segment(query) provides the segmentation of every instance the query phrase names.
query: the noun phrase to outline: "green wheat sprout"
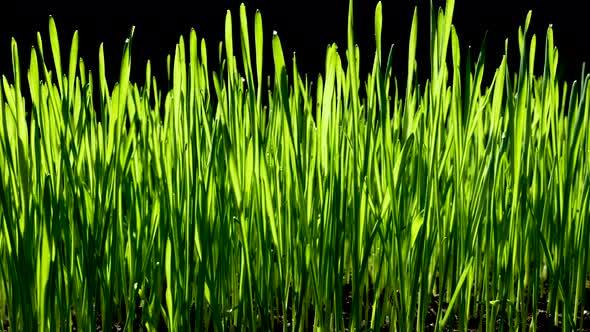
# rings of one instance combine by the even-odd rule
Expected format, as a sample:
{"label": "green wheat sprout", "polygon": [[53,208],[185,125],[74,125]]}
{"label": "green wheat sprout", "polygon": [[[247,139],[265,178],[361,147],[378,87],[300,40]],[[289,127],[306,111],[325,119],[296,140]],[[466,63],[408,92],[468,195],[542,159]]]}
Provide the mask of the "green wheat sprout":
{"label": "green wheat sprout", "polygon": [[[207,43],[193,30],[179,40],[167,63],[169,90],[160,89],[147,62],[143,86],[131,81],[133,28],[124,46],[118,82],[108,85],[103,46],[98,50],[99,72],[93,72],[78,55],[78,32],[74,32],[67,59],[53,19],[49,18],[49,44],[38,34],[28,68],[20,65],[18,44],[12,39],[12,75],[2,77],[0,92],[0,322],[11,331],[95,330],[117,327],[127,330],[202,330],[365,331],[486,330],[534,331],[540,329],[540,313],[564,330],[586,329],[590,270],[590,188],[589,77],[582,71],[581,80],[569,85],[555,77],[559,58],[549,26],[540,55],[536,36],[528,33],[531,13],[519,30],[517,44],[506,43],[505,55],[514,44],[521,58],[517,70],[512,72],[504,55],[488,86],[484,84],[485,54],[464,57],[452,19],[455,0],[448,0],[445,7],[431,13],[429,76],[424,83],[416,79],[417,11],[413,16],[408,51],[406,82],[398,82],[392,72],[392,55],[384,56],[381,38],[384,23],[381,2],[375,9],[375,50],[371,72],[360,73],[360,51],[354,40],[352,0],[349,5],[347,48],[327,47],[324,72],[313,81],[298,71],[296,56],[286,59],[278,34],[266,35],[259,11],[251,22],[242,4],[237,22],[227,11],[224,42],[219,43],[218,66],[211,69]],[[272,48],[273,67],[263,71],[263,49]],[[535,75],[535,56],[543,57],[542,75]],[[231,32],[239,21],[239,41]]]}

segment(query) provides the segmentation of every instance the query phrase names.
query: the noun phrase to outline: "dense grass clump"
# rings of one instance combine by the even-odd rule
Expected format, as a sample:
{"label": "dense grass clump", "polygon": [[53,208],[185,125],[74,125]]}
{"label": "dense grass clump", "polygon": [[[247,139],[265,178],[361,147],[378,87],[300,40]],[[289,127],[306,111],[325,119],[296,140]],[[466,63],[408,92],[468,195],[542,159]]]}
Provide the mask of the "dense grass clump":
{"label": "dense grass clump", "polygon": [[[159,90],[148,63],[143,87],[130,81],[132,33],[124,48],[119,81],[111,88],[107,83],[102,46],[97,74],[87,69],[78,54],[78,34],[74,34],[65,69],[54,21],[49,20],[49,45],[39,37],[27,71],[23,71],[16,42],[12,42],[13,76],[3,76],[0,96],[0,320],[9,330],[109,330],[113,325],[129,330],[270,330],[387,330],[398,331],[458,329],[540,330],[554,324],[566,330],[588,327],[590,253],[590,152],[588,75],[571,85],[555,79],[558,56],[549,27],[541,56],[536,53],[537,38],[527,34],[531,15],[519,32],[520,67],[511,72],[505,55],[489,86],[483,86],[483,54],[474,61],[462,52],[451,20],[455,1],[449,0],[444,10],[432,13],[430,79],[420,86],[416,79],[417,17],[415,13],[409,40],[407,82],[392,79],[391,57],[384,58],[381,46],[382,16],[380,3],[375,10],[376,51],[371,73],[359,73],[359,49],[354,45],[351,7],[346,52],[332,45],[326,50],[325,73],[312,83],[298,73],[296,58],[285,59],[278,35],[266,39],[259,12],[250,27],[243,5],[240,9],[240,41],[233,42],[231,13],[227,12],[225,41],[219,52],[220,67],[210,70],[206,43],[191,30],[186,43],[181,37],[169,62],[169,91]],[[263,47],[272,47],[274,65],[269,82],[263,75]],[[542,75],[534,76],[535,55],[544,57]]]}

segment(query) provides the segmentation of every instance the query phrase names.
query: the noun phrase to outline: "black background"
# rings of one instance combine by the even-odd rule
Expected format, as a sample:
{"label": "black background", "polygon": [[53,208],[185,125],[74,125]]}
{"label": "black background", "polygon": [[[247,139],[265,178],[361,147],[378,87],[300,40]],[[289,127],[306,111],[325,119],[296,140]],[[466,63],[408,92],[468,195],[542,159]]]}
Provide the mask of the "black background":
{"label": "black background", "polygon": [[[165,83],[166,54],[172,53],[180,35],[188,36],[191,27],[196,29],[198,37],[207,40],[210,69],[217,69],[217,48],[223,37],[226,10],[231,9],[234,19],[234,26],[237,32],[240,1],[225,0],[184,2],[165,0],[153,4],[149,2],[111,2],[43,3],[3,1],[0,7],[0,73],[11,77],[10,38],[15,37],[18,43],[22,67],[27,67],[30,47],[35,44],[37,30],[41,32],[47,52],[49,48],[48,27],[48,15],[55,16],[62,47],[62,57],[67,58],[73,30],[79,30],[80,52],[90,70],[97,72],[97,56],[100,43],[104,41],[107,64],[107,76],[111,84],[117,78],[123,44],[133,24],[136,28],[132,52],[132,81],[143,82],[146,60],[151,59],[154,73],[160,82]],[[569,0],[551,1],[517,0],[508,2],[456,0],[454,20],[464,52],[469,45],[475,53],[479,52],[484,34],[488,33],[486,71],[490,75],[499,64],[504,50],[504,41],[508,36],[510,44],[509,62],[513,71],[517,70],[517,28],[523,24],[528,10],[533,10],[531,32],[537,34],[537,58],[542,60],[546,29],[553,23],[556,44],[559,49],[562,78],[569,80],[579,79],[583,62],[590,59],[590,30],[587,12],[583,10],[583,2]],[[287,57],[296,51],[299,69],[313,78],[323,71],[326,46],[335,41],[343,52],[346,46],[347,0],[284,1],[278,0],[244,0],[252,24],[256,8],[261,10],[266,38],[265,71],[268,75],[271,62],[270,43],[273,30],[277,30]],[[394,45],[394,76],[405,77],[407,62],[406,55],[413,8],[419,6],[418,57],[420,78],[425,80],[428,69],[428,49],[430,0],[383,0],[384,17],[383,44],[384,53],[388,51],[390,45]],[[362,68],[368,70],[374,54],[374,11],[377,0],[355,0],[355,40],[361,46]],[[435,7],[444,6],[444,0],[433,0]],[[234,41],[239,52],[239,36],[236,32]],[[537,66],[539,72],[542,61]]]}

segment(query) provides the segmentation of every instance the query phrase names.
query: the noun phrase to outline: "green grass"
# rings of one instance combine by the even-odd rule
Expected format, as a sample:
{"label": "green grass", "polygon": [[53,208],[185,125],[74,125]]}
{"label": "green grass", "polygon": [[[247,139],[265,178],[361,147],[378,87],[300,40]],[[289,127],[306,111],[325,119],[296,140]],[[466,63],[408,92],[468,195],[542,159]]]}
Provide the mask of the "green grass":
{"label": "green grass", "polygon": [[[589,300],[586,279],[590,272],[590,144],[588,75],[570,85],[556,78],[558,54],[550,27],[538,53],[536,37],[528,35],[529,14],[516,42],[507,43],[506,52],[517,46],[521,64],[515,71],[504,56],[488,87],[481,82],[490,65],[481,53],[475,61],[461,49],[452,21],[454,0],[448,0],[445,10],[433,11],[430,35],[430,74],[427,82],[417,83],[416,43],[419,36],[416,11],[409,40],[407,82],[397,82],[391,71],[392,58],[384,56],[380,40],[384,21],[380,3],[375,10],[375,56],[371,73],[359,73],[360,49],[354,44],[352,2],[349,7],[347,50],[331,45],[326,50],[325,73],[312,82],[298,71],[296,57],[285,58],[278,35],[264,32],[260,12],[250,21],[242,5],[238,21],[227,12],[225,41],[219,47],[219,66],[211,67],[206,44],[194,31],[180,40],[168,62],[169,91],[159,89],[148,62],[143,87],[130,80],[133,30],[124,46],[118,83],[108,86],[102,45],[97,73],[88,69],[78,54],[78,36],[75,32],[68,51],[49,18],[49,45],[38,34],[38,44],[32,48],[29,67],[21,66],[16,41],[12,42],[13,74],[1,77],[0,100],[0,320],[12,330],[94,330],[118,324],[125,329],[213,330],[373,330],[411,331],[478,328],[482,330],[539,330],[541,317],[570,331],[582,327]],[[263,48],[272,48],[274,67],[263,69]],[[544,58],[541,76],[534,75],[535,56]],[[239,41],[231,32],[237,21],[240,25]]]}

